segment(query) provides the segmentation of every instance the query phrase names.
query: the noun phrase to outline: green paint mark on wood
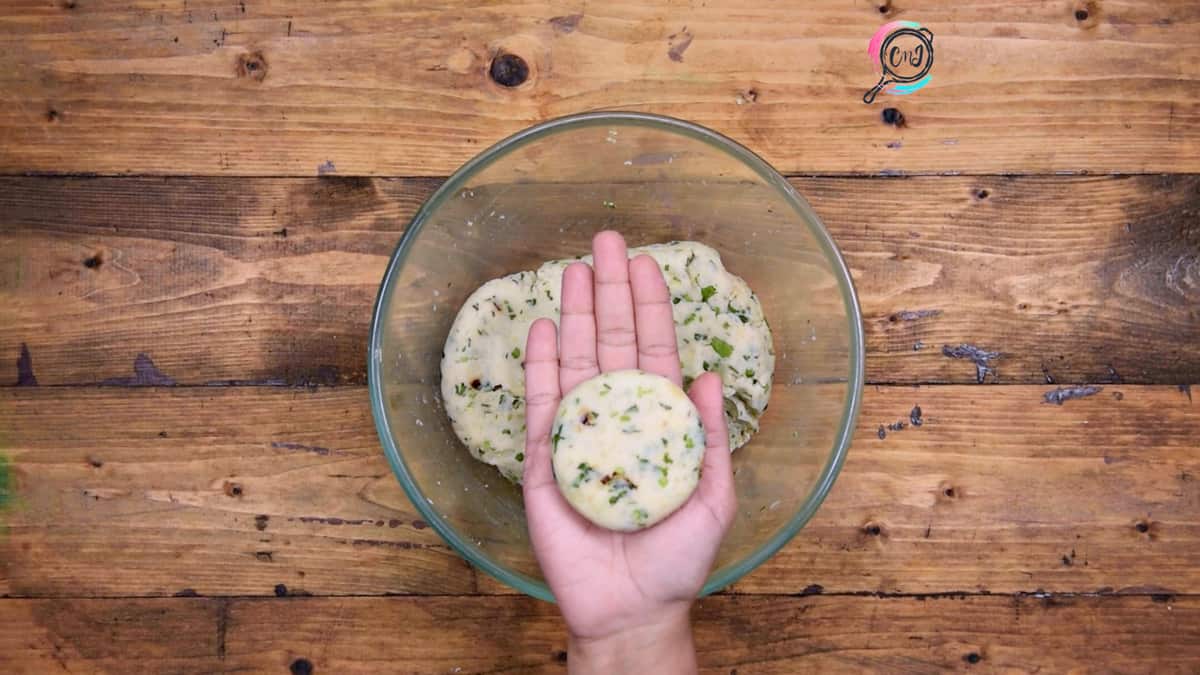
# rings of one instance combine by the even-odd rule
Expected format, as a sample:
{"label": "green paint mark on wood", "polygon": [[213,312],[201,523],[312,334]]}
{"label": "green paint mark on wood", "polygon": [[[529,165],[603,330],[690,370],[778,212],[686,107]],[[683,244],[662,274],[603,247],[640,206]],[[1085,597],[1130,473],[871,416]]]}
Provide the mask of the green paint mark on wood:
{"label": "green paint mark on wood", "polygon": [[8,504],[12,495],[10,485],[10,474],[9,461],[7,456],[0,454],[0,509],[4,509]]}

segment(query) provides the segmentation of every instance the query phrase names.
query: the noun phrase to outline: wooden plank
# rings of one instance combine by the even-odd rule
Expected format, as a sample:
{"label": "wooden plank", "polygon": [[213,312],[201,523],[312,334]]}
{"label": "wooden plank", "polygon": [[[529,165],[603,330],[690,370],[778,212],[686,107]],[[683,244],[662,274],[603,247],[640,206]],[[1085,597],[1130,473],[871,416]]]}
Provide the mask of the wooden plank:
{"label": "wooden plank", "polygon": [[[411,215],[437,184],[432,180],[338,179],[72,179],[0,178],[0,297],[7,319],[0,323],[0,357],[11,365],[28,349],[30,373],[40,385],[134,381],[134,362],[143,352],[167,379],[184,385],[223,382],[362,384],[370,310],[386,261]],[[1005,383],[1082,382],[1186,383],[1200,381],[1200,227],[1200,180],[1194,176],[1148,177],[935,177],[900,179],[805,178],[792,181],[813,205],[845,252],[860,295],[868,343],[867,378],[874,382],[975,382],[978,370],[970,360],[944,357],[942,348],[966,343],[999,355],[987,380]],[[522,240],[490,242],[488,258],[434,257],[449,279],[487,279],[544,256],[584,249],[592,228],[611,225],[611,210],[565,198],[565,217],[580,227],[545,239],[546,252],[530,253]],[[741,249],[758,240],[717,220],[678,228],[664,219],[633,212],[629,231],[646,241],[692,235],[720,246],[734,270],[751,278],[796,253],[777,243],[754,249],[752,262]],[[812,329],[786,289],[760,288],[778,340],[808,338]],[[450,312],[472,288],[462,283],[439,294],[408,294],[413,327],[450,320]],[[478,228],[503,225],[480,206]],[[454,247],[458,233],[445,230],[442,244]]]}
{"label": "wooden plank", "polygon": [[[0,515],[0,594],[22,597],[249,595],[296,594],[447,594],[512,592],[473,570],[442,542],[406,498],[381,455],[363,388],[90,388],[22,387],[0,390],[0,436],[11,495]],[[809,525],[781,552],[733,587],[740,593],[863,592],[903,593],[1039,591],[1195,593],[1200,589],[1200,461],[1193,449],[1200,430],[1200,404],[1173,386],[1109,386],[1061,405],[1042,403],[1049,386],[868,387],[854,445],[831,494]],[[791,443],[804,407],[791,400],[803,388],[784,387],[774,399],[757,445]],[[752,445],[735,455],[740,481],[747,479],[773,458]],[[743,492],[742,512],[747,523],[766,523],[789,511],[760,504]],[[921,407],[923,425],[877,435],[880,426],[909,420],[915,404]],[[759,471],[757,481],[796,480],[791,470]],[[423,430],[438,439],[438,412],[430,409]]]}
{"label": "wooden plank", "polygon": [[[20,0],[0,9],[0,139],[0,171],[234,175],[445,175],[492,142],[539,121],[584,110],[617,109],[657,112],[695,120],[745,143],[786,173],[1142,171],[1200,171],[1200,35],[1198,10],[1193,2],[1015,3],[966,2],[912,9],[875,2],[746,3],[714,0],[697,7],[668,3],[462,2],[347,2],[308,4],[274,0],[240,3],[217,0],[48,3]],[[919,21],[934,32],[937,57],[931,85],[916,94],[863,105],[862,94],[877,80],[864,50],[881,23],[898,18]],[[488,76],[494,56],[513,53],[526,61],[530,76],[516,88],[501,87]],[[903,129],[881,123],[880,109],[898,105],[908,121]]]}
{"label": "wooden plank", "polygon": [[[524,672],[565,672],[567,659],[565,630],[552,605],[521,597],[375,598],[60,600],[0,600],[0,662],[11,671],[195,672],[199,671],[477,673],[518,669]],[[1021,597],[971,596],[947,598],[799,597],[724,596],[700,600],[692,614],[701,671],[708,673],[875,672],[921,672],[980,668],[1013,672],[1062,672],[1081,669],[1127,672],[1193,672],[1200,664],[1200,604],[1195,595],[1154,599],[1147,597]]]}

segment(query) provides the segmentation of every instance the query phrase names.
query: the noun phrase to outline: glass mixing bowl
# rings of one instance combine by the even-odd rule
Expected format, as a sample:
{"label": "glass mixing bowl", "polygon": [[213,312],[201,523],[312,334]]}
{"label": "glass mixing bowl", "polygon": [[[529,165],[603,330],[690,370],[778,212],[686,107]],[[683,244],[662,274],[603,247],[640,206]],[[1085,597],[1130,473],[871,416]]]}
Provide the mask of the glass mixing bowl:
{"label": "glass mixing bowl", "polygon": [[697,240],[718,250],[728,270],[744,278],[758,295],[773,334],[776,357],[773,392],[759,432],[733,456],[739,512],[703,591],[709,593],[735,582],[781,548],[810,519],[830,489],[844,459],[859,408],[863,379],[863,331],[859,307],[846,265],[815,213],[779,173],[746,148],[708,129],[676,119],[636,113],[588,113],[545,122],[501,141],[464,165],[420,207],[390,260],[376,303],[370,337],[369,388],[378,433],[395,474],[424,519],[468,561],[525,594],[552,601],[530,546],[520,491],[493,468],[472,458],[456,438],[439,400],[440,356],[448,331],[464,299],[487,280],[513,272],[536,269],[543,261],[589,253],[592,234],[607,228],[622,232],[631,247],[675,240]]}

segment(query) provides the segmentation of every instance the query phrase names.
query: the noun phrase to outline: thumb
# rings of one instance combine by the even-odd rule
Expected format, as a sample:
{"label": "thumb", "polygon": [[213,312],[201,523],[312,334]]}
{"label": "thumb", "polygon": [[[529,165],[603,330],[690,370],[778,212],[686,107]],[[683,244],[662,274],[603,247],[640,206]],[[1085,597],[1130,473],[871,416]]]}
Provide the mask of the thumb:
{"label": "thumb", "polygon": [[734,488],[721,379],[716,373],[704,373],[693,382],[688,394],[697,408],[705,431],[706,445],[702,473],[696,496],[706,504],[716,517],[727,529],[731,523],[736,509],[736,496]]}

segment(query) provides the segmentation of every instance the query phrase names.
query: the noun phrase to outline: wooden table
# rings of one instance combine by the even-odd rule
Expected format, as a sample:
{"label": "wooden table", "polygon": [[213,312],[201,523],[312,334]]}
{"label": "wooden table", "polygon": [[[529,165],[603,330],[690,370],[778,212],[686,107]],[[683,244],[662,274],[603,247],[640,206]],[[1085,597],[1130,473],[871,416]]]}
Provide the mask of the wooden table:
{"label": "wooden table", "polygon": [[[790,176],[830,228],[852,267],[866,318],[869,382],[855,443],[835,488],[816,518],[777,557],[694,611],[701,663],[712,672],[978,669],[1197,672],[1200,658],[1200,400],[1200,270],[1200,5],[1194,2],[790,2],[284,2],[273,0],[11,0],[0,7],[0,347],[8,367],[0,402],[0,663],[8,671],[456,672],[564,669],[564,631],[553,607],[516,594],[468,566],[419,519],[386,466],[370,418],[363,370],[369,310],[387,258],[416,207],[458,165],[506,134],[557,115],[607,107],[689,118],[740,140]],[[875,28],[893,18],[919,21],[937,36],[933,84],[915,95],[860,102],[875,78],[864,51]],[[982,376],[970,359],[947,357],[961,344],[996,353]],[[528,72],[512,69],[490,76],[495,57],[520,56]],[[887,432],[919,404],[925,424]],[[1061,385],[1079,396],[1055,404],[1044,397]],[[884,123],[880,109],[891,106],[905,122]]]}

